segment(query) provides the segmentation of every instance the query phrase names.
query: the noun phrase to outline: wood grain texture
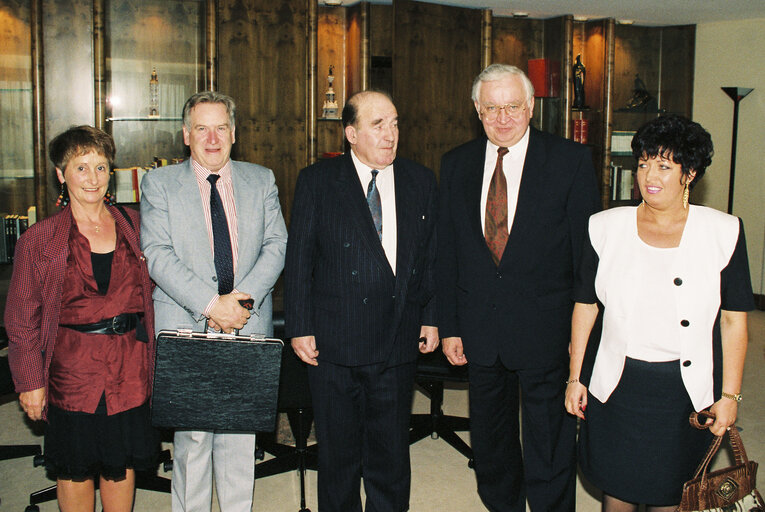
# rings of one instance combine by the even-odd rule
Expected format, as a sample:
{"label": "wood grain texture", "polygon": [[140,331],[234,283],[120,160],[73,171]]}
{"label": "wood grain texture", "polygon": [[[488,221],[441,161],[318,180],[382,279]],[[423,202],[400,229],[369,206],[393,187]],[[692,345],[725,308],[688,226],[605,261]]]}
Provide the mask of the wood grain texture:
{"label": "wood grain texture", "polygon": [[473,78],[480,72],[481,52],[481,11],[405,0],[395,0],[394,8],[393,96],[400,118],[400,130],[399,155],[412,159],[438,172],[441,156],[450,149],[480,135],[480,124],[470,97]]}
{"label": "wood grain texture", "polygon": [[307,146],[307,68],[308,0],[285,0],[278,2],[263,0],[218,0],[219,40],[219,91],[232,95],[237,103],[237,142],[234,147],[234,158],[267,166],[274,171],[285,218],[289,219],[293,191],[297,174],[308,162]]}

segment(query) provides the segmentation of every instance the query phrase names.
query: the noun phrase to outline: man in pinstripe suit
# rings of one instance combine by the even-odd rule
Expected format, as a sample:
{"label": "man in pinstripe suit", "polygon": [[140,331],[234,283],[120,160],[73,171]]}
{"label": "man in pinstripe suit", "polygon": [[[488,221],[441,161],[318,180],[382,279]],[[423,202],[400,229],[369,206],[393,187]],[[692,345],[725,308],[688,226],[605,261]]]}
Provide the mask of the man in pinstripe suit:
{"label": "man in pinstripe suit", "polygon": [[285,268],[285,309],[287,334],[297,355],[309,365],[309,381],[313,399],[319,456],[318,494],[320,512],[361,512],[360,479],[363,474],[367,512],[408,510],[410,478],[408,430],[417,353],[433,351],[439,345],[435,317],[434,284],[436,185],[432,171],[395,155],[398,141],[398,113],[388,95],[369,91],[351,96],[343,110],[343,126],[352,151],[338,158],[321,161],[301,171],[296,186]]}

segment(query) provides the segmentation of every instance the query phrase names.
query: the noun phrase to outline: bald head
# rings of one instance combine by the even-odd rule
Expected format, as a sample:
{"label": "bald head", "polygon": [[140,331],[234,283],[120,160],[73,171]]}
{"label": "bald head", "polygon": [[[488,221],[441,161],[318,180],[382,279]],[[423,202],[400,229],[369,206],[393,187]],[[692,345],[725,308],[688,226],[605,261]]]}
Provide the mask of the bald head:
{"label": "bald head", "polygon": [[363,163],[374,169],[383,169],[392,163],[396,156],[398,140],[398,116],[397,111],[391,99],[387,94],[375,91],[364,91],[354,95],[347,101],[342,114],[342,118],[346,137],[356,157]]}

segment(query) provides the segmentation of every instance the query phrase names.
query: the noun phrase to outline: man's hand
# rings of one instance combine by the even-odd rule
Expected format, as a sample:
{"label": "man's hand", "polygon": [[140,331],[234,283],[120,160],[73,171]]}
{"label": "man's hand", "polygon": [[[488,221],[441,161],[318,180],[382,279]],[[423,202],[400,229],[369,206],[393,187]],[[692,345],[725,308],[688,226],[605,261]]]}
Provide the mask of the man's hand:
{"label": "man's hand", "polygon": [[19,393],[19,401],[22,408],[31,420],[42,420],[42,412],[46,404],[46,392],[44,387],[26,392]]}
{"label": "man's hand", "polygon": [[316,341],[314,336],[310,335],[311,336],[305,336],[292,338],[291,345],[296,355],[304,362],[313,366],[318,366],[317,357],[319,353],[316,349]]}
{"label": "man's hand", "polygon": [[466,364],[467,360],[463,352],[463,345],[461,337],[449,337],[443,339],[443,351],[450,363],[456,366],[461,366]]}
{"label": "man's hand", "polygon": [[439,342],[438,331],[437,327],[422,325],[420,333],[420,340],[419,349],[421,353],[429,353],[434,351],[438,346]]}
{"label": "man's hand", "polygon": [[240,329],[244,327],[251,315],[248,310],[240,305],[239,300],[245,300],[251,298],[249,294],[237,292],[219,296],[219,299],[212,308],[210,312],[208,323],[211,327],[216,328],[226,333],[231,333],[236,329]]}

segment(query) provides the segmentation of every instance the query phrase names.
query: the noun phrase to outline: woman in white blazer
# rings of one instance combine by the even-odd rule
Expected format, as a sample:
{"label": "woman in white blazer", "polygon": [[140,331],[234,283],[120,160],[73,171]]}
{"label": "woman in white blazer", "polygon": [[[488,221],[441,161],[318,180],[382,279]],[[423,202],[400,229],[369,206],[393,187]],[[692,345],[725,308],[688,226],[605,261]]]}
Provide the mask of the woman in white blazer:
{"label": "woman in white blazer", "polygon": [[[688,191],[700,180],[711,161],[713,146],[709,134],[700,125],[678,115],[664,115],[638,129],[631,146],[638,164],[637,179],[643,201],[639,206],[610,209],[591,216],[577,283],[572,327],[570,372],[565,402],[568,412],[582,419],[579,440],[580,466],[586,478],[603,491],[605,512],[635,511],[642,502],[652,511],[673,511],[681,499],[682,483],[691,478],[710,441],[709,432],[693,429],[688,422],[689,412],[710,408],[717,416],[710,433],[721,436],[736,419],[747,343],[747,312],[754,307],[743,228],[739,219],[712,209],[688,204]],[[599,343],[587,344],[600,312],[603,316]]]}

